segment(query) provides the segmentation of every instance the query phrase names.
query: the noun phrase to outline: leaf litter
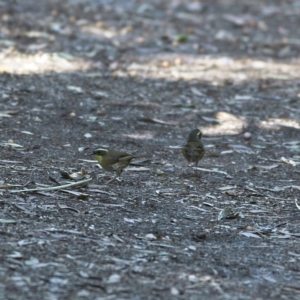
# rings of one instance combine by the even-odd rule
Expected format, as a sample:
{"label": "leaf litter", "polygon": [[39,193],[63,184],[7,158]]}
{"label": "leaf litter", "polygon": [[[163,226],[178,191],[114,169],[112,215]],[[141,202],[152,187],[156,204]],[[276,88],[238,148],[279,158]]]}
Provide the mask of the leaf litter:
{"label": "leaf litter", "polygon": [[[293,61],[298,52],[296,34],[299,22],[287,22],[281,27],[281,17],[298,12],[293,2],[267,7],[264,3],[254,4],[245,12],[237,3],[193,2],[161,5],[152,1],[137,5],[133,2],[98,6],[85,0],[85,13],[79,0],[63,6],[64,16],[60,14],[62,6],[49,1],[47,10],[39,9],[39,18],[33,10],[25,19],[22,13],[14,15],[18,23],[27,25],[21,31],[9,21],[15,4],[3,2],[5,12],[1,23],[7,40],[0,44],[5,51],[5,63],[2,67],[1,97],[4,114],[18,106],[18,114],[2,117],[1,172],[3,188],[0,203],[3,220],[17,220],[17,224],[1,223],[4,254],[1,274],[12,298],[35,298],[38,280],[45,282],[38,290],[39,296],[45,298],[102,298],[121,299],[143,296],[166,299],[176,296],[185,298],[210,297],[229,299],[239,297],[252,298],[263,297],[257,291],[262,289],[264,298],[280,295],[286,298],[294,298],[298,281],[292,254],[298,252],[298,180],[299,144],[295,139],[299,125],[296,120],[298,98],[295,84],[300,74]],[[81,158],[84,148],[98,145],[144,152],[155,161],[141,166],[148,170],[122,174],[121,179],[110,186],[92,186],[89,178],[77,171],[84,167],[88,174],[99,174]],[[180,153],[169,145],[182,145],[192,128],[203,128],[207,154],[201,162],[202,169],[189,168],[183,176],[177,172],[185,163]],[[50,32],[26,32],[26,27],[34,29],[37,21]],[[75,63],[79,57],[86,57],[93,69]],[[146,109],[153,118],[137,122]],[[149,172],[153,164],[161,170],[162,176]],[[86,201],[72,201],[81,194],[90,194]],[[65,178],[56,178],[59,169],[68,170]],[[147,36],[140,36],[141,22],[147,27]],[[256,274],[266,268],[272,275],[265,273],[257,279]],[[232,218],[236,212],[243,212],[244,218]],[[16,185],[17,193],[9,193],[10,185]],[[211,149],[222,155],[216,156],[208,154]],[[129,13],[131,17],[130,26],[125,25]],[[41,148],[26,147],[37,142]],[[125,27],[116,26],[116,20],[124,23]],[[13,45],[29,50],[19,52]],[[21,3],[16,11],[26,11]],[[222,220],[215,220],[223,209]],[[277,226],[283,219],[286,225]],[[86,11],[93,18],[85,18]],[[100,36],[102,43],[94,43]],[[282,40],[276,40],[279,31]],[[52,14],[44,15],[50,8]],[[252,166],[260,172],[251,171]]]}

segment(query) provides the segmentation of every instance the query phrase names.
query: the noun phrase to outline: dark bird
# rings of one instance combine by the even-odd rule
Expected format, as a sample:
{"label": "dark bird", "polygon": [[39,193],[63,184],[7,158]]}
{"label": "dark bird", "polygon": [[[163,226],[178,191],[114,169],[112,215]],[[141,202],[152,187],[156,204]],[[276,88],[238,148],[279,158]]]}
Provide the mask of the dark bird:
{"label": "dark bird", "polygon": [[139,156],[134,156],[124,152],[108,149],[100,148],[98,148],[93,151],[90,155],[95,155],[99,163],[103,169],[107,171],[116,172],[116,176],[109,180],[107,183],[110,183],[122,174],[124,168],[126,168],[130,163],[133,158],[137,158]]}
{"label": "dark bird", "polygon": [[205,153],[204,145],[203,144],[201,140],[202,134],[202,133],[199,129],[195,129],[190,132],[190,133],[188,137],[187,143],[182,149],[182,153],[185,158],[188,162],[188,163],[193,162],[195,162],[196,169],[198,165],[198,163],[203,157]]}

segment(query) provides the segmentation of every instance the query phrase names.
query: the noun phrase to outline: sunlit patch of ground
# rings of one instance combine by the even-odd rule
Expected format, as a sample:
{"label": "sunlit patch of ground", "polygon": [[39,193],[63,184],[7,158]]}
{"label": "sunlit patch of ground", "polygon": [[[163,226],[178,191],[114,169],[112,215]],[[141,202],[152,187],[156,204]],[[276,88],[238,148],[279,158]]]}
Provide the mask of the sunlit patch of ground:
{"label": "sunlit patch of ground", "polygon": [[210,136],[217,135],[233,135],[240,134],[247,127],[247,123],[245,119],[244,118],[235,116],[232,114],[224,112],[219,112],[215,115],[216,119],[220,124],[208,126],[201,128],[203,134]]}
{"label": "sunlit patch of ground", "polygon": [[159,54],[151,57],[132,57],[128,58],[131,62],[122,70],[116,68],[115,75],[121,77],[129,75],[132,76],[138,75],[150,78],[160,79],[183,80],[200,80],[209,81],[216,84],[221,84],[225,81],[231,81],[237,83],[258,79],[266,79],[291,80],[300,78],[300,70],[298,66],[299,61],[289,62],[277,62],[273,60],[260,60],[248,58],[240,59],[227,56],[209,56],[199,55],[199,56],[183,54]]}
{"label": "sunlit patch of ground", "polygon": [[39,74],[51,72],[52,73],[70,72],[79,71],[85,71],[90,67],[90,63],[78,58],[76,58],[66,53],[38,53],[30,55],[31,54],[25,54],[14,52],[14,53],[7,55],[0,53],[0,73],[25,74]]}
{"label": "sunlit patch of ground", "polygon": [[280,130],[282,126],[295,128],[296,129],[300,129],[300,123],[295,120],[291,119],[274,118],[270,118],[270,119],[262,121],[260,121],[257,125],[262,128],[264,129],[271,130]]}

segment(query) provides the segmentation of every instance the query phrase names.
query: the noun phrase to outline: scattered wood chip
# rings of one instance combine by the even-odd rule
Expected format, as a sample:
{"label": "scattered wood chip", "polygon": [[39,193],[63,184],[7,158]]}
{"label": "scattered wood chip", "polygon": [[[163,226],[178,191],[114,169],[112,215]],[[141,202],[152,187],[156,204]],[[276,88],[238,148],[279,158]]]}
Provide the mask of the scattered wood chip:
{"label": "scattered wood chip", "polygon": [[89,196],[89,194],[79,192],[75,191],[65,190],[66,189],[61,189],[61,191],[74,195],[79,199],[86,200]]}
{"label": "scattered wood chip", "polygon": [[207,96],[198,89],[194,87],[190,87],[192,88],[190,89],[192,93],[196,96],[203,97]]}
{"label": "scattered wood chip", "polygon": [[13,142],[15,141],[10,140],[9,141],[1,143],[0,145],[4,146],[5,147],[9,146],[13,148],[23,148],[23,146],[16,143]]}
{"label": "scattered wood chip", "polygon": [[66,205],[62,205],[58,204],[58,207],[61,209],[67,209],[75,212],[80,213],[80,211],[72,207]]}
{"label": "scattered wood chip", "polygon": [[20,187],[23,185],[11,184],[0,184],[0,189],[8,189],[16,187]]}
{"label": "scattered wood chip", "polygon": [[11,117],[11,116],[16,114],[20,112],[18,111],[13,111],[7,110],[9,111],[0,111],[0,117]]}
{"label": "scattered wood chip", "polygon": [[226,151],[221,151],[221,155],[234,153],[234,151],[232,150],[224,150]]}
{"label": "scattered wood chip", "polygon": [[221,174],[228,175],[228,173],[224,171],[220,171],[216,168],[211,169],[199,168],[198,166],[197,170],[200,170],[206,172],[210,172],[217,173]]}
{"label": "scattered wood chip", "polygon": [[295,199],[295,204],[298,210],[300,210],[300,206],[297,201],[297,199]]}
{"label": "scattered wood chip", "polygon": [[252,166],[252,168],[268,170],[271,170],[279,166],[278,164],[275,164],[267,166],[260,165],[256,165]]}
{"label": "scattered wood chip", "polygon": [[29,135],[33,135],[33,133],[28,131],[19,131],[22,133]]}
{"label": "scattered wood chip", "polygon": [[59,185],[61,184],[53,177],[49,175],[48,177],[50,181],[51,181]]}
{"label": "scattered wood chip", "polygon": [[273,188],[261,187],[256,186],[257,189],[267,190],[273,192],[280,192],[290,188],[295,189],[296,189],[300,190],[300,186],[297,186],[292,185],[288,186],[278,187],[277,186]]}
{"label": "scattered wood chip", "polygon": [[0,219],[0,223],[5,224],[13,224],[19,222],[17,220],[9,219]]}
{"label": "scattered wood chip", "polygon": [[169,121],[165,121],[153,118],[141,117],[143,118],[138,118],[138,121],[148,123],[158,124],[167,125],[171,125],[176,126],[180,124],[177,122]]}
{"label": "scattered wood chip", "polygon": [[237,192],[234,190],[227,190],[225,193],[230,196],[234,197],[237,196]]}
{"label": "scattered wood chip", "polygon": [[238,187],[235,185],[233,186],[227,186],[218,188],[218,189],[223,191],[235,189]]}
{"label": "scattered wood chip", "polygon": [[23,164],[23,162],[22,161],[18,161],[4,160],[0,160],[0,163],[17,164]]}
{"label": "scattered wood chip", "polygon": [[149,171],[152,169],[145,167],[130,167],[130,166],[126,168],[126,171],[133,171],[140,172]]}
{"label": "scattered wood chip", "polygon": [[238,212],[233,212],[231,207],[226,207],[222,210],[221,210],[218,216],[217,220],[219,221],[223,219],[233,219],[244,218],[244,215],[242,213]]}
{"label": "scattered wood chip", "polygon": [[288,159],[284,157],[280,157],[282,158],[280,160],[285,163],[290,165],[295,166],[300,165],[300,162],[297,162],[291,159]]}
{"label": "scattered wood chip", "polygon": [[70,91],[77,93],[79,93],[79,94],[84,92],[82,88],[80,87],[70,85],[66,87],[68,88],[67,89]]}
{"label": "scattered wood chip", "polygon": [[262,238],[257,234],[252,232],[246,231],[242,231],[238,233],[241,235],[243,235],[247,237],[260,238]]}

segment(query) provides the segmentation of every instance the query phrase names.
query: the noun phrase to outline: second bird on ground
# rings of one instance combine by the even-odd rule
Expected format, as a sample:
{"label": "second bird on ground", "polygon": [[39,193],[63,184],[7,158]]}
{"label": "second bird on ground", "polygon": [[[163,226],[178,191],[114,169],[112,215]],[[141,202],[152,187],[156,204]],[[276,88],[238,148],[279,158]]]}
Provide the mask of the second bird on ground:
{"label": "second bird on ground", "polygon": [[90,155],[95,155],[99,163],[104,170],[109,171],[116,172],[116,176],[109,180],[107,183],[109,183],[114,180],[119,176],[122,174],[124,168],[126,168],[130,163],[133,158],[138,158],[138,156],[131,155],[125,152],[118,151],[114,150],[101,148],[98,148],[93,151]]}
{"label": "second bird on ground", "polygon": [[203,144],[201,140],[202,134],[201,130],[197,129],[193,129],[190,133],[188,137],[187,143],[182,149],[182,153],[185,158],[188,162],[188,163],[193,162],[195,162],[196,169],[198,165],[198,163],[203,157],[205,153],[205,149]]}

